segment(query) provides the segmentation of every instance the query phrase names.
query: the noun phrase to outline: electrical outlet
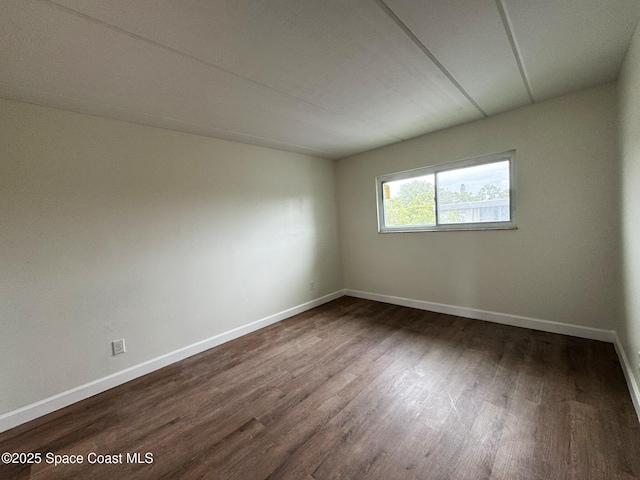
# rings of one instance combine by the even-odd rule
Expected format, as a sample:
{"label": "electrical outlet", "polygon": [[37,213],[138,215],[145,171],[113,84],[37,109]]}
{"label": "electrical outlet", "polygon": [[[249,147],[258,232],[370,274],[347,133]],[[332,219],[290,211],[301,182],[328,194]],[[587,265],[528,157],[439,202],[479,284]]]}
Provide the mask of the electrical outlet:
{"label": "electrical outlet", "polygon": [[314,290],[315,288],[315,286],[314,281],[311,281],[310,284],[310,290]]}
{"label": "electrical outlet", "polygon": [[112,342],[112,351],[114,356],[117,355],[122,354],[126,352],[125,347],[125,343],[124,339],[120,339]]}

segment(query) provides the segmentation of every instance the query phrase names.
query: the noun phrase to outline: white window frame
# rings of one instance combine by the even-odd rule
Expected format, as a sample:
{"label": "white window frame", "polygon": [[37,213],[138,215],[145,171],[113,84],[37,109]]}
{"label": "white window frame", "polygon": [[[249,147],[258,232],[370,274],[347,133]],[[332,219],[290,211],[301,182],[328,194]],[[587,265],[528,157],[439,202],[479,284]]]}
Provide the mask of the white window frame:
{"label": "white window frame", "polygon": [[[401,172],[384,175],[376,177],[377,212],[378,216],[378,233],[394,233],[432,231],[458,231],[481,230],[508,230],[517,229],[516,218],[516,197],[515,193],[516,179],[515,150],[476,157],[453,162],[419,168]],[[451,170],[491,163],[496,163],[502,161],[509,161],[509,198],[510,220],[495,222],[480,222],[452,224],[438,224],[438,195],[437,174]],[[424,225],[389,227],[385,225],[384,210],[384,200],[383,185],[387,182],[407,179],[434,174],[434,180],[436,211],[436,225]]]}

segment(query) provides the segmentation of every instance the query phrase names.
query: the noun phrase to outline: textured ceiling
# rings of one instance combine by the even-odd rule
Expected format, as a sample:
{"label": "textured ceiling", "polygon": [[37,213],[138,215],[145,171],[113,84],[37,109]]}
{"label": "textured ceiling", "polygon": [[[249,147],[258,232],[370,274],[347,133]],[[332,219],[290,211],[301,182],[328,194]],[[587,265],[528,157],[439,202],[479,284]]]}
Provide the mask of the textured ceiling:
{"label": "textured ceiling", "polygon": [[0,0],[0,97],[209,136],[331,158],[339,158],[616,79],[620,67],[640,15],[640,0],[141,0]]}

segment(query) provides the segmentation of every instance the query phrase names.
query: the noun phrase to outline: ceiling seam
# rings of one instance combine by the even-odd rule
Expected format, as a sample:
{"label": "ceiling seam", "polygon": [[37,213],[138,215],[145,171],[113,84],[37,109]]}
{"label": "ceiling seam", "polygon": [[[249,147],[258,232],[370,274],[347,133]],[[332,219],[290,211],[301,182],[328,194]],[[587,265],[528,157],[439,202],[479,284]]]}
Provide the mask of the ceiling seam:
{"label": "ceiling seam", "polygon": [[447,78],[467,99],[484,117],[488,117],[487,114],[464,88],[446,68],[401,19],[393,11],[383,0],[375,0],[378,5],[384,12],[409,38],[441,71]]}
{"label": "ceiling seam", "polygon": [[314,103],[309,101],[255,80],[206,61],[194,56],[171,47],[131,32],[60,4],[53,0],[40,0],[61,9],[75,16],[97,24],[135,39],[197,62],[208,67],[227,73],[259,86],[304,103],[308,105],[349,121],[355,121],[365,124],[373,132],[380,132],[396,140],[401,141],[405,139],[378,129],[369,125],[365,120],[351,118],[340,114]]}
{"label": "ceiling seam", "polygon": [[[134,114],[152,118],[174,122],[185,125],[191,125],[218,132],[229,135],[243,136],[252,139],[269,142],[275,144],[293,147],[311,152],[315,152],[313,155],[325,158],[334,154],[328,151],[321,149],[293,143],[276,140],[256,135],[243,133],[216,127],[209,126],[199,123],[187,121],[171,117],[140,111],[135,111]],[[95,107],[105,108],[113,110],[117,110],[127,112],[122,107],[89,101],[80,98],[39,89],[28,88],[14,85],[0,80],[0,86],[4,85],[10,88],[13,88],[27,92],[36,92],[40,94],[68,99]],[[125,120],[115,119],[112,117],[97,113],[84,113],[96,117],[127,122],[152,128],[158,128],[171,131],[181,131],[172,129],[168,127],[143,124],[130,120]],[[73,109],[49,105],[21,99],[2,97],[10,101],[13,101],[53,108],[74,113],[83,113]],[[275,147],[266,147],[262,145],[256,145],[265,148],[277,148]]]}
{"label": "ceiling seam", "polygon": [[514,34],[511,20],[503,0],[495,0],[496,5],[502,21],[506,33],[520,72],[523,82],[531,103],[535,103],[531,88],[530,81],[523,62],[521,53]]}

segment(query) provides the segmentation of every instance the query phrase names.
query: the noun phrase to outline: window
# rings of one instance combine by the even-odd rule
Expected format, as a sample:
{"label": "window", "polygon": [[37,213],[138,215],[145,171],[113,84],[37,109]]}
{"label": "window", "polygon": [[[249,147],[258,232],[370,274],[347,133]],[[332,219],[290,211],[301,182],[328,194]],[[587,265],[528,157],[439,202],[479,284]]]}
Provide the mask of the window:
{"label": "window", "polygon": [[397,232],[447,230],[515,229],[515,199],[514,195],[515,179],[515,151],[508,152],[381,176],[376,178],[377,187],[379,232]]}

